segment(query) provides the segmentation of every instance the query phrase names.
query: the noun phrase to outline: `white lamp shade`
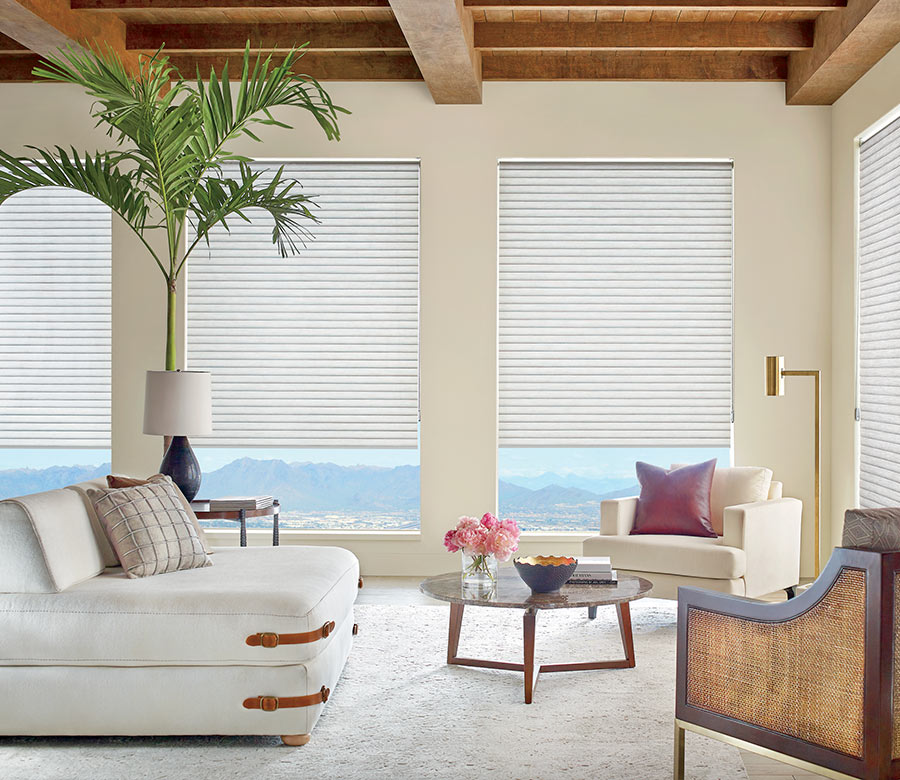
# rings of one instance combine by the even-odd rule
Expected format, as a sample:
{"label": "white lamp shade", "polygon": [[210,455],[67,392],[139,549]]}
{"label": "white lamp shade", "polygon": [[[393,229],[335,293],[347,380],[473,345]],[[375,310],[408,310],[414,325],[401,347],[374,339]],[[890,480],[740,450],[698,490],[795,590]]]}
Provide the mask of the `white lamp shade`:
{"label": "white lamp shade", "polygon": [[211,387],[211,375],[207,372],[181,371],[147,371],[143,430],[144,434],[176,436],[189,436],[210,434],[212,430]]}

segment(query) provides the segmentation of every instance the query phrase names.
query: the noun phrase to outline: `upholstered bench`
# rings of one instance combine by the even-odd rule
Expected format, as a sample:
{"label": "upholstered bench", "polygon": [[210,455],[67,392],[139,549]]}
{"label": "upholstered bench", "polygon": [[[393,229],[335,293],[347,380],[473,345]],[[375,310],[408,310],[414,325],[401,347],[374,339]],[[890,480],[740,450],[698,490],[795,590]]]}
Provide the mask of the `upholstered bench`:
{"label": "upholstered bench", "polygon": [[286,744],[305,744],[344,666],[354,634],[353,609],[359,581],[358,561],[352,553],[335,547],[215,548],[212,566],[129,580],[119,568],[107,568],[83,492],[65,489],[0,502],[0,668],[0,687],[4,692],[0,735],[144,735],[211,734],[283,735]]}

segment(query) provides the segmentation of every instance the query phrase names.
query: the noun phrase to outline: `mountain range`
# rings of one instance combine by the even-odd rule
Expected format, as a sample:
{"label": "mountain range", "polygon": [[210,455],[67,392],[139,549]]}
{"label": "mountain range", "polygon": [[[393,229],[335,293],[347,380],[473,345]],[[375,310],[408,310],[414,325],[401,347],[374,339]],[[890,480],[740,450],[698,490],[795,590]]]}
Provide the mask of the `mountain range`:
{"label": "mountain range", "polygon": [[[282,460],[264,460],[243,457],[203,476],[201,497],[266,494],[278,497],[284,511],[379,511],[383,512],[416,510],[419,505],[419,467],[410,465],[393,467],[361,466],[342,466],[331,463],[289,463]],[[585,480],[552,474],[546,474],[526,480],[516,477],[516,482],[501,480],[499,484],[499,503],[503,514],[552,512],[559,507],[593,506],[604,499],[636,494],[638,488],[631,479]],[[0,498],[47,490],[109,474],[109,463],[98,466],[56,466],[43,469],[19,469],[0,471]],[[576,485],[586,483],[603,491],[585,489]]]}

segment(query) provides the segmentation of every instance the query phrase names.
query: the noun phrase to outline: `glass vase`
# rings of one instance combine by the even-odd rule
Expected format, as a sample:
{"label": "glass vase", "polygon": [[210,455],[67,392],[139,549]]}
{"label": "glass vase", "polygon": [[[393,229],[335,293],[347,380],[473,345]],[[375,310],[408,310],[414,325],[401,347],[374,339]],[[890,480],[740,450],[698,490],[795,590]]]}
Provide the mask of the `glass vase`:
{"label": "glass vase", "polygon": [[478,555],[472,555],[462,552],[462,566],[461,579],[463,589],[469,593],[482,594],[489,594],[494,591],[499,573],[499,564],[497,558],[493,555],[488,554]]}

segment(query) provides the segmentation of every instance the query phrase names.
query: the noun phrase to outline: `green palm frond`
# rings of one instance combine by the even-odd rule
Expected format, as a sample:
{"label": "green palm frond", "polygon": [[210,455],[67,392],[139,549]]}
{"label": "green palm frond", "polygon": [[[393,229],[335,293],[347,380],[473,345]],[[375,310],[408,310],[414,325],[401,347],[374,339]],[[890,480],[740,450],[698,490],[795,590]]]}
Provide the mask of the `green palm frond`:
{"label": "green palm frond", "polygon": [[277,245],[282,257],[297,254],[304,239],[311,237],[300,218],[318,221],[307,205],[311,203],[310,198],[300,193],[296,181],[283,179],[283,165],[269,181],[262,180],[265,171],[254,171],[243,161],[240,165],[240,180],[209,177],[198,187],[190,215],[197,237],[195,244],[200,240],[207,240],[213,226],[220,225],[228,231],[228,217],[237,217],[249,223],[248,210],[257,209],[267,212],[273,221],[272,241]]}
{"label": "green palm frond", "polygon": [[[350,113],[335,104],[316,80],[294,73],[305,47],[293,49],[276,62],[271,55],[250,56],[249,41],[243,55],[237,88],[233,91],[227,64],[219,75],[212,69],[206,81],[198,72],[196,85],[185,81],[161,50],[139,59],[137,72],[130,72],[110,47],[98,52],[74,48],[50,57],[33,71],[37,78],[79,85],[95,100],[91,114],[119,149],[85,156],[63,149],[37,150],[34,159],[19,158],[0,152],[0,203],[17,192],[41,186],[64,186],[92,195],[121,216],[144,243],[165,276],[170,315],[174,306],[177,279],[193,248],[218,224],[227,230],[229,217],[248,219],[246,211],[261,208],[274,219],[272,238],[282,256],[296,254],[308,233],[302,222],[315,219],[309,199],[281,171],[266,181],[248,166],[246,157],[231,152],[226,146],[242,136],[258,141],[254,126],[291,127],[273,112],[297,107],[312,115],[330,140],[339,140],[338,113]],[[153,251],[144,233],[155,228],[165,229],[168,248],[166,263]],[[169,317],[166,368],[176,367],[173,316]],[[240,160],[240,176],[230,180],[222,174],[224,162]],[[191,246],[183,246],[187,217],[195,223],[197,236]]]}

